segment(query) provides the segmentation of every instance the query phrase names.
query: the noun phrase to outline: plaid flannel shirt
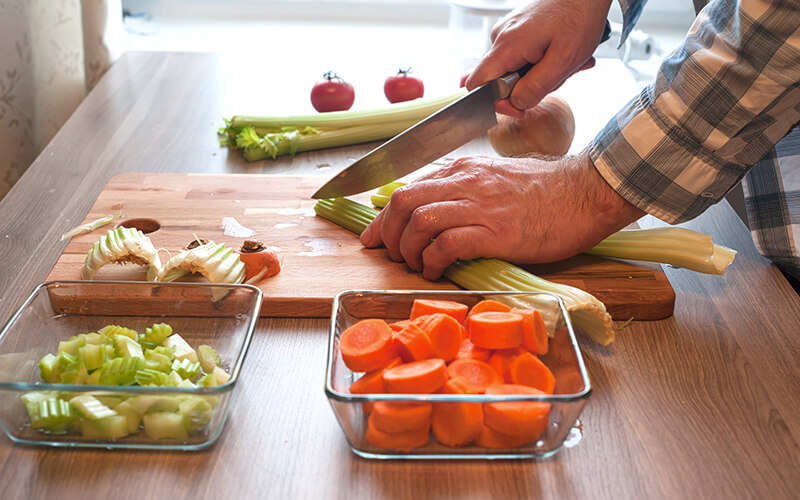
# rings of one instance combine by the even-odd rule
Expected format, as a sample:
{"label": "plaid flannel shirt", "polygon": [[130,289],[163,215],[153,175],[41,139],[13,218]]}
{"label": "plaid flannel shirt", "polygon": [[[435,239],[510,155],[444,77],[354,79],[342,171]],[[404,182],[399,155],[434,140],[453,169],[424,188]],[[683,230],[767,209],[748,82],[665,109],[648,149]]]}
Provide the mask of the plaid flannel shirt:
{"label": "plaid flannel shirt", "polygon": [[[619,194],[641,209],[669,223],[680,223],[696,217],[719,200],[742,179],[749,223],[757,249],[785,271],[800,279],[800,129],[793,127],[800,122],[800,0],[713,0],[698,14],[682,46],[664,59],[655,80],[617,114],[589,145],[589,153],[598,171]],[[620,0],[624,21],[623,35],[629,34],[647,0]]]}

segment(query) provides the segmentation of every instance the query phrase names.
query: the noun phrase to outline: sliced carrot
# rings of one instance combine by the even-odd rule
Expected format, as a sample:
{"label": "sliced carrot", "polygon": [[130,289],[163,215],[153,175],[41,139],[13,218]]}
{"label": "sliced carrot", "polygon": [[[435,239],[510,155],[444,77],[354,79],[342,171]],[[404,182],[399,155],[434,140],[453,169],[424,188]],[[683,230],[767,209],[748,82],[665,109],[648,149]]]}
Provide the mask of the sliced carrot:
{"label": "sliced carrot", "polygon": [[510,312],[521,314],[523,318],[522,346],[529,351],[535,354],[546,354],[548,351],[548,338],[545,324],[540,312],[533,309],[528,309],[512,308]]}
{"label": "sliced carrot", "polygon": [[386,370],[383,377],[388,392],[392,393],[423,394],[433,393],[441,388],[447,380],[447,371],[444,361],[438,357],[404,364]]}
{"label": "sliced carrot", "polygon": [[429,430],[431,422],[431,417],[433,405],[430,403],[414,403],[377,401],[373,403],[371,418],[375,427],[379,430],[389,433],[398,433],[422,429]]}
{"label": "sliced carrot", "polygon": [[[485,425],[500,433],[510,436],[514,436],[526,439],[530,441],[539,437],[546,428],[551,404],[543,402],[498,402],[496,403],[484,403],[484,421]],[[543,391],[527,386],[511,384],[499,384],[488,387],[485,393],[486,395],[511,394],[546,395]]]}
{"label": "sliced carrot", "polygon": [[383,379],[384,370],[400,365],[402,362],[401,358],[397,357],[391,361],[384,367],[368,372],[351,384],[349,391],[352,394],[361,394],[384,393],[386,392],[385,385]]}
{"label": "sliced carrot", "polygon": [[518,313],[490,311],[472,315],[469,320],[468,327],[471,342],[479,347],[490,349],[501,349],[514,348],[520,346],[522,341],[522,328],[523,316]]}
{"label": "sliced carrot", "polygon": [[462,323],[460,331],[461,333],[461,338],[462,340],[470,338],[469,337],[469,335],[468,331],[464,325]]}
{"label": "sliced carrot", "polygon": [[[431,424],[431,428],[436,439],[441,443],[447,446],[457,447],[471,443],[479,436],[483,426],[483,412],[481,403],[441,402],[434,403]],[[439,392],[445,394],[471,394],[473,387],[461,378],[450,378]]]}
{"label": "sliced carrot", "polygon": [[435,357],[433,346],[429,337],[425,331],[414,322],[410,322],[401,330],[395,333],[393,337],[398,351],[403,361],[407,362],[423,360]]}
{"label": "sliced carrot", "polygon": [[449,315],[442,313],[435,313],[424,316],[425,320],[418,324],[427,334],[431,342],[434,354],[448,362],[455,359],[460,347],[461,339],[461,325],[456,319]]}
{"label": "sliced carrot", "polygon": [[494,368],[496,372],[500,374],[503,379],[506,383],[510,383],[510,378],[509,367],[514,358],[526,352],[523,348],[519,347],[520,348],[496,350],[492,353],[487,363]]}
{"label": "sliced carrot", "polygon": [[407,320],[401,320],[390,323],[389,322],[389,326],[394,332],[398,332],[401,331],[404,327],[410,323],[411,323],[411,320],[405,319]]}
{"label": "sliced carrot", "polygon": [[488,361],[493,351],[475,346],[468,338],[462,339],[462,341],[458,352],[455,359],[474,359],[485,362]]}
{"label": "sliced carrot", "polygon": [[514,448],[522,446],[534,440],[524,436],[512,436],[503,434],[485,425],[483,425],[480,433],[475,442],[479,446],[485,448],[497,449],[508,448]]}
{"label": "sliced carrot", "polygon": [[438,313],[446,314],[454,318],[460,323],[464,323],[469,308],[466,304],[462,304],[458,302],[447,300],[421,299],[415,299],[412,305],[410,316],[412,320],[420,316],[429,314]]}
{"label": "sliced carrot", "polygon": [[262,279],[277,275],[281,269],[280,261],[275,251],[267,247],[262,243],[255,240],[246,240],[240,249],[238,250],[239,258],[245,267],[245,277],[249,280],[266,269],[261,278]]}
{"label": "sliced carrot", "polygon": [[536,356],[528,351],[514,358],[509,365],[509,375],[511,383],[532,387],[548,394],[553,394],[556,381],[552,373],[546,365]]}
{"label": "sliced carrot", "polygon": [[500,374],[495,371],[488,363],[473,359],[457,359],[447,367],[447,371],[450,378],[462,378],[468,385],[474,393],[483,393],[489,385],[503,384],[503,380]]}
{"label": "sliced carrot", "polygon": [[510,312],[511,307],[495,300],[487,299],[479,302],[472,306],[466,317],[465,325],[469,331],[469,324],[471,316],[484,312]]}
{"label": "sliced carrot", "polygon": [[380,368],[386,365],[398,355],[392,337],[392,332],[387,323],[381,319],[364,319],[346,329],[340,336],[339,345],[342,359],[347,367],[356,372],[369,372]]}
{"label": "sliced carrot", "polygon": [[399,433],[386,433],[376,428],[373,421],[373,416],[369,416],[367,423],[367,429],[365,435],[367,442],[378,448],[402,451],[409,451],[413,449],[427,444],[430,438],[430,434],[427,428]]}

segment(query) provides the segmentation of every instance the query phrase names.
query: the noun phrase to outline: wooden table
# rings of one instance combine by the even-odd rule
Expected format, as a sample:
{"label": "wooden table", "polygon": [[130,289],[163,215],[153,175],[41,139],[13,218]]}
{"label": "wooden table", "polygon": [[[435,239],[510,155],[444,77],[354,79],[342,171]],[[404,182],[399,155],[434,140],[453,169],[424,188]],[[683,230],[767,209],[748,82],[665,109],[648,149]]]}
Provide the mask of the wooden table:
{"label": "wooden table", "polygon": [[[705,276],[678,269],[665,269],[677,295],[674,317],[658,322],[632,322],[607,349],[585,341],[582,346],[595,390],[580,419],[583,439],[544,461],[383,462],[360,460],[350,452],[322,390],[327,321],[319,319],[261,319],[242,377],[239,400],[218,443],[204,452],[163,452],[84,451],[17,446],[0,436],[0,497],[5,498],[384,498],[797,498],[800,473],[800,300],[777,270],[757,254],[746,228],[724,202],[686,226],[712,234],[717,241],[740,251],[726,277]],[[248,164],[217,146],[215,130],[236,90],[221,56],[197,54],[128,53],[114,66],[0,205],[0,321],[6,321],[33,287],[43,280],[65,245],[59,235],[79,222],[110,177],[126,171],[197,172],[320,173],[327,177],[333,170],[317,166],[337,165],[370,149],[367,145],[303,154],[293,159]],[[477,141],[458,152],[486,151],[486,144]]]}

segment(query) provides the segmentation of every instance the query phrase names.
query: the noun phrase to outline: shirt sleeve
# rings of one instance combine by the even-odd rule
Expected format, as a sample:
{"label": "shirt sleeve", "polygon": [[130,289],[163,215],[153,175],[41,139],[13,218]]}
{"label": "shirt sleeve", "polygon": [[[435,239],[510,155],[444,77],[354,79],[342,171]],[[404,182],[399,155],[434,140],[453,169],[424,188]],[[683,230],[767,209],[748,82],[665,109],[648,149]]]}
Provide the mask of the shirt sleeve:
{"label": "shirt sleeve", "polygon": [[654,82],[633,99],[615,116],[589,145],[589,154],[601,175],[622,196],[637,207],[669,223],[679,223],[694,218],[723,197],[800,119],[800,2],[789,0],[714,0],[697,16],[682,46],[664,60]]}

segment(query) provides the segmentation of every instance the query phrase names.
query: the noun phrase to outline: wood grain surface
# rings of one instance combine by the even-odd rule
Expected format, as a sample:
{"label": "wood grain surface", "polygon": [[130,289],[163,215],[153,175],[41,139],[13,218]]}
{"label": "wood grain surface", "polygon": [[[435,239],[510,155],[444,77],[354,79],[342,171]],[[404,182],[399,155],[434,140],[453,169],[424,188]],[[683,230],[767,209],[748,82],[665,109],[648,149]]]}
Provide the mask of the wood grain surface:
{"label": "wood grain surface", "polygon": [[[400,263],[391,262],[384,248],[365,249],[353,233],[314,215],[314,201],[309,197],[320,185],[319,176],[170,174],[131,173],[116,176],[109,181],[84,219],[86,223],[120,211],[125,214],[112,225],[73,237],[49,274],[48,280],[78,279],[87,251],[109,229],[122,224],[145,230],[156,248],[163,249],[162,261],[178,252],[196,236],[238,248],[244,239],[233,231],[225,231],[222,225],[223,218],[232,218],[255,233],[254,237],[279,250],[282,269],[279,275],[256,283],[265,295],[261,316],[330,317],[333,296],[344,290],[396,290],[459,289],[445,278],[432,283]],[[614,319],[656,320],[668,317],[672,312],[675,294],[658,264],[627,262],[580,255],[562,262],[531,267],[539,275],[552,281],[576,286],[596,295],[603,301]],[[109,265],[100,270],[94,279],[143,280],[147,268],[133,265]],[[354,198],[370,206],[369,192]]]}
{"label": "wood grain surface", "polygon": [[[744,225],[724,201],[687,225],[738,251],[735,262],[723,278],[678,269],[663,269],[676,292],[674,315],[662,321],[632,321],[607,348],[580,339],[593,390],[571,443],[549,459],[536,461],[384,462],[357,459],[349,449],[323,392],[328,320],[263,317],[250,348],[230,418],[216,446],[195,453],[54,449],[19,446],[0,435],[0,496],[4,499],[94,498],[211,499],[225,498],[370,499],[470,498],[793,499],[800,489],[800,300],[776,268],[758,254]],[[240,111],[229,106],[243,81],[264,86],[269,69],[257,64],[236,65],[215,54],[127,53],[116,63],[0,205],[0,321],[7,321],[35,285],[46,278],[66,246],[58,237],[82,220],[110,178],[128,172],[319,174],[321,183],[338,167],[374,145],[353,146],[251,164],[217,147],[215,131],[221,117]],[[484,140],[477,140],[453,154],[491,153]],[[576,119],[599,112],[601,104],[574,108]],[[601,93],[588,70],[582,92]],[[647,216],[640,225],[662,224]]]}

